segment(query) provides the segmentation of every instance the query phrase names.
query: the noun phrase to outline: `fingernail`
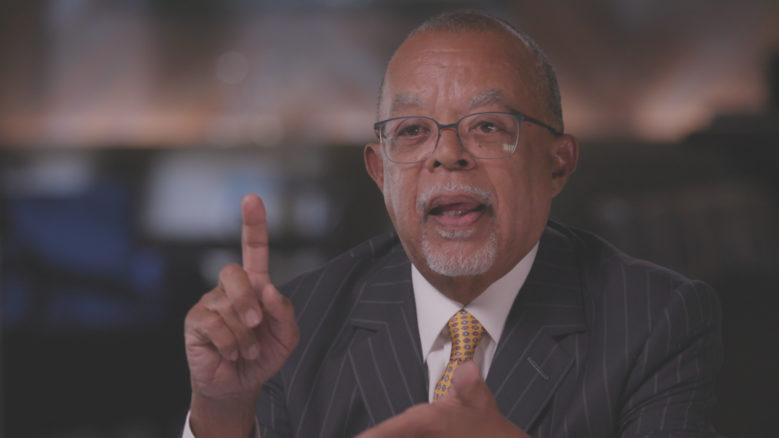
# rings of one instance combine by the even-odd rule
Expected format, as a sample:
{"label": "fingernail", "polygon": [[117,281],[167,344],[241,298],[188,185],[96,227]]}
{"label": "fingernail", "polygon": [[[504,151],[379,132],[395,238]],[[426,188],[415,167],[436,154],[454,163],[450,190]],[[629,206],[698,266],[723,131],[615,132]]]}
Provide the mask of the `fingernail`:
{"label": "fingernail", "polygon": [[254,309],[250,309],[246,311],[244,316],[245,322],[248,326],[253,327],[259,324],[260,322],[260,318],[256,311]]}

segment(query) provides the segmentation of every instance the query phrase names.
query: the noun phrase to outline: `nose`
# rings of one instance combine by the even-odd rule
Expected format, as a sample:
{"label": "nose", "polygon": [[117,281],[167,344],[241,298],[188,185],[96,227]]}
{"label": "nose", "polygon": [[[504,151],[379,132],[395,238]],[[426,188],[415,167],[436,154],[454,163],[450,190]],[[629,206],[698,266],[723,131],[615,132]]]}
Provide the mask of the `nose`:
{"label": "nose", "polygon": [[432,171],[436,168],[441,167],[448,170],[465,170],[471,168],[475,165],[475,161],[473,157],[464,147],[455,129],[441,129],[439,136],[438,143],[434,150],[425,163],[427,168]]}

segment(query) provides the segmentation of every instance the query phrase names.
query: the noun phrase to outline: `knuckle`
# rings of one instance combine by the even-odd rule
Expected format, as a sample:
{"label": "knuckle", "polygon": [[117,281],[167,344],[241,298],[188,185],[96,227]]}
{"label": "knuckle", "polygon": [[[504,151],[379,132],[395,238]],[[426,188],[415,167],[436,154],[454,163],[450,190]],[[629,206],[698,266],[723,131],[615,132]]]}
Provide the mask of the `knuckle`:
{"label": "knuckle", "polygon": [[197,320],[197,316],[200,311],[201,304],[196,304],[190,308],[185,317],[185,327],[188,327],[192,325]]}
{"label": "knuckle", "polygon": [[231,263],[226,265],[220,270],[219,277],[219,281],[222,283],[229,282],[231,278],[235,278],[236,276],[241,274],[244,270],[237,263]]}
{"label": "knuckle", "polygon": [[203,295],[199,301],[189,309],[185,317],[184,323],[186,329],[190,329],[200,327],[202,327],[204,323],[213,313],[209,311],[208,301],[211,299],[213,291]]}
{"label": "knuckle", "polygon": [[201,301],[203,307],[209,311],[216,312],[223,314],[230,309],[231,303],[226,294],[219,287],[213,291],[205,295]]}
{"label": "knuckle", "polygon": [[210,333],[216,332],[224,327],[224,322],[221,316],[212,312],[210,312],[204,316],[202,320],[202,326],[204,330]]}
{"label": "knuckle", "polygon": [[218,312],[223,315],[229,315],[233,307],[231,301],[225,297],[216,301],[212,305],[212,309]]}
{"label": "knuckle", "polygon": [[206,293],[199,299],[198,305],[208,308],[210,303],[217,302],[220,296],[224,295],[224,291],[222,290],[221,286],[218,286]]}
{"label": "knuckle", "polygon": [[252,306],[251,297],[244,291],[240,291],[240,293],[235,294],[235,296],[231,297],[231,302],[233,306],[241,315],[247,310],[255,307]]}
{"label": "knuckle", "polygon": [[189,332],[196,331],[202,324],[201,308],[196,305],[191,308],[188,312],[185,318],[184,323],[184,331]]}

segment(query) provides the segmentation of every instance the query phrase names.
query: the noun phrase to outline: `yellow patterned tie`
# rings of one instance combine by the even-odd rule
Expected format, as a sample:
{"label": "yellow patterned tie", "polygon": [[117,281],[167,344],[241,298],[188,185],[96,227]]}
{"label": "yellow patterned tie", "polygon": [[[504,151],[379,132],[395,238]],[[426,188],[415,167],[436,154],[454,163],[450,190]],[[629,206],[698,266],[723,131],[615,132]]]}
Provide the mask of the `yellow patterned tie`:
{"label": "yellow patterned tie", "polygon": [[480,322],[464,309],[461,309],[449,319],[448,326],[449,332],[452,343],[452,348],[449,361],[442,377],[439,381],[434,390],[433,402],[437,400],[445,394],[451,386],[454,370],[464,361],[472,359],[475,350],[479,341],[483,336],[485,332]]}

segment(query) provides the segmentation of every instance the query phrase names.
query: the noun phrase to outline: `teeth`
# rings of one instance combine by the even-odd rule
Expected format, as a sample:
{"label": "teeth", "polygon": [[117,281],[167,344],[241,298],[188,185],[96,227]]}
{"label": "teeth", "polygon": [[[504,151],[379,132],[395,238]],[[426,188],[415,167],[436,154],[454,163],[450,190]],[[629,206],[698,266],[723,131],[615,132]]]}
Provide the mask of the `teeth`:
{"label": "teeth", "polygon": [[462,216],[469,213],[474,212],[479,212],[485,209],[485,205],[479,205],[474,208],[469,209],[451,210],[446,210],[440,206],[432,208],[429,213],[430,215],[439,216],[448,216],[452,217],[457,216]]}

